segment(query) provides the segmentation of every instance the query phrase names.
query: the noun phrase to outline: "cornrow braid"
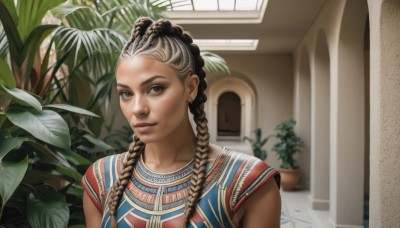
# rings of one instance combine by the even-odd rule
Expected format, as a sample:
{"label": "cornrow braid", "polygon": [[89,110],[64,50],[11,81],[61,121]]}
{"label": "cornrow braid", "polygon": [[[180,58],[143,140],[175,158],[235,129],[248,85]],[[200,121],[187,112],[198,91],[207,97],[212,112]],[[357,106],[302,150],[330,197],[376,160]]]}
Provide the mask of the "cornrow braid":
{"label": "cornrow braid", "polygon": [[140,139],[134,134],[133,141],[129,147],[127,159],[123,161],[121,173],[120,171],[118,178],[113,185],[109,193],[109,199],[108,203],[109,211],[111,219],[111,228],[117,228],[116,213],[116,209],[118,205],[120,199],[125,189],[128,184],[133,170],[144,148],[144,143],[140,141]]}
{"label": "cornrow braid", "polygon": [[130,40],[126,43],[123,49],[124,50],[128,50],[132,44],[135,48],[137,46],[138,42],[139,41],[140,41],[146,30],[153,22],[148,18],[142,17],[144,18],[139,18],[135,24],[134,28],[132,32]]}
{"label": "cornrow braid", "polygon": [[[159,20],[154,23],[149,19],[145,18],[141,18],[135,23],[135,27],[131,39],[122,51],[120,59],[128,58],[132,58],[137,55],[149,56],[174,68],[177,74],[182,80],[195,74],[199,77],[199,81],[198,92],[194,100],[189,105],[189,109],[193,116],[196,125],[197,135],[195,157],[194,165],[187,194],[188,196],[185,204],[184,215],[181,225],[186,227],[188,223],[201,194],[206,176],[206,168],[209,151],[209,136],[207,124],[208,122],[204,110],[204,103],[207,99],[205,92],[207,85],[205,77],[206,75],[203,69],[204,61],[200,54],[200,50],[198,46],[194,44],[191,36],[183,31],[181,27],[176,25],[172,25],[168,20]],[[115,216],[117,205],[127,183],[124,182],[131,174],[144,146],[142,142],[140,146],[135,143],[129,150],[130,155],[127,161],[128,167],[121,172],[119,179],[113,187],[109,205],[112,219],[112,228],[116,227],[116,216]],[[141,142],[137,138],[133,141]]]}
{"label": "cornrow braid", "polygon": [[188,197],[185,206],[184,218],[181,225],[182,227],[186,227],[190,220],[190,218],[198,201],[202,191],[204,182],[206,178],[206,166],[208,161],[209,147],[209,141],[208,122],[204,110],[204,103],[208,99],[204,92],[207,87],[207,83],[205,79],[206,74],[203,69],[204,61],[200,54],[200,50],[197,45],[193,44],[193,40],[187,33],[183,33],[182,29],[178,26],[173,26],[172,30],[176,36],[189,47],[189,49],[194,59],[194,72],[199,78],[198,92],[195,99],[189,106],[189,108],[194,117],[194,120],[196,124],[197,136],[196,144],[195,161],[192,175],[188,192]]}

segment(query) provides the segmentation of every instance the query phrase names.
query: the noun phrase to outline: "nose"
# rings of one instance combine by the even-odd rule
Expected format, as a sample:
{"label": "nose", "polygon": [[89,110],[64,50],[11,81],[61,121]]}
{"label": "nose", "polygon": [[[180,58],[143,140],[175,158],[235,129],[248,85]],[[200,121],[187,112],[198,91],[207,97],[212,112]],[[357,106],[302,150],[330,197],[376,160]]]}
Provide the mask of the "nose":
{"label": "nose", "polygon": [[133,106],[132,110],[134,115],[137,117],[143,117],[149,114],[149,108],[147,102],[145,98],[141,96],[135,96],[134,103],[133,101]]}

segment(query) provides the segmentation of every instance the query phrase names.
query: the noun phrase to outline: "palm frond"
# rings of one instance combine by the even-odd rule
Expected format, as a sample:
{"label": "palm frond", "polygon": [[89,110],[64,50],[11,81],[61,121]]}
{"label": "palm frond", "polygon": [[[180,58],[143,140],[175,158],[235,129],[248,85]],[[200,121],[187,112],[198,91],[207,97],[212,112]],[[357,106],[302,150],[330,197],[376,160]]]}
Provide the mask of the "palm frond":
{"label": "palm frond", "polygon": [[204,67],[205,71],[212,73],[223,73],[230,74],[229,67],[228,67],[226,62],[223,58],[218,55],[217,54],[205,51],[204,51],[200,53],[202,54],[201,55],[205,62],[205,63]]}
{"label": "palm frond", "polygon": [[95,10],[92,7],[83,5],[75,5],[69,2],[66,3],[61,5],[60,5],[51,10],[52,15],[56,17],[61,20],[73,13],[79,10],[85,9],[89,11],[94,11],[94,14],[97,14]]}
{"label": "palm frond", "polygon": [[132,0],[128,1],[124,0],[113,0],[109,1],[101,1],[98,8],[107,23],[107,27],[110,28],[116,29],[120,32],[127,35],[130,33],[132,26],[136,20],[140,17],[149,17],[155,19],[163,18],[162,12],[164,12],[171,4],[169,0],[160,0],[152,2],[148,0]]}
{"label": "palm frond", "polygon": [[105,54],[114,52],[116,50],[122,50],[123,45],[126,41],[124,37],[120,34],[110,29],[104,28],[96,28],[92,30],[88,31],[82,30],[75,28],[60,26],[56,31],[56,35],[60,37],[60,41],[57,45],[57,48],[66,52],[73,50],[74,52],[74,64],[77,61],[79,53],[82,53],[90,58],[95,55],[101,53]]}
{"label": "palm frond", "polygon": [[18,1],[17,3],[18,17],[19,15],[18,22],[18,30],[23,41],[27,38],[30,32],[38,26],[40,25],[43,18],[48,11],[66,1],[67,0],[33,0],[29,1]]}

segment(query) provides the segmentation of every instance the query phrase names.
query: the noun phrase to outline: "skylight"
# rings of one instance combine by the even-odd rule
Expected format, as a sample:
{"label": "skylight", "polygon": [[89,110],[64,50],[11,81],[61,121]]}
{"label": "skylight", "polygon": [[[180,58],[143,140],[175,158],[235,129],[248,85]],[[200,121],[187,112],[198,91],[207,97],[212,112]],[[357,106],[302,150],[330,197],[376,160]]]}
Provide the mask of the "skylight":
{"label": "skylight", "polygon": [[194,41],[193,42],[199,46],[201,50],[218,51],[223,51],[252,50],[256,50],[258,43],[258,39],[194,39]]}
{"label": "skylight", "polygon": [[171,6],[169,10],[174,11],[184,10],[203,11],[256,11],[260,10],[264,0],[170,0]]}
{"label": "skylight", "polygon": [[219,23],[217,24],[230,23],[261,23],[268,1],[269,0],[170,0],[170,6],[167,12],[164,13],[167,17],[172,19],[176,22],[182,24],[189,23],[196,24],[201,23],[208,24]]}

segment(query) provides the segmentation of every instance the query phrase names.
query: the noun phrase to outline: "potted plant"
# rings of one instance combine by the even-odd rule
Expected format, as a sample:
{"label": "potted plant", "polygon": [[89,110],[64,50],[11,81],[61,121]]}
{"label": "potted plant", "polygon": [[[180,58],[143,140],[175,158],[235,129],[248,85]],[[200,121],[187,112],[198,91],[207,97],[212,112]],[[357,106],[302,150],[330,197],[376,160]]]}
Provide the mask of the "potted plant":
{"label": "potted plant", "polygon": [[254,130],[256,138],[254,139],[248,138],[250,137],[246,137],[243,139],[250,141],[252,145],[252,148],[254,156],[264,161],[267,157],[267,151],[261,148],[268,142],[269,137],[267,137],[263,139],[261,139],[262,137],[262,131],[260,128],[256,128],[258,129]]}
{"label": "potted plant", "polygon": [[295,133],[293,129],[296,123],[293,119],[283,121],[283,122],[277,125],[275,129],[278,133],[274,136],[279,140],[272,148],[272,151],[275,151],[279,160],[282,162],[278,171],[280,172],[281,176],[281,185],[282,189],[287,191],[294,190],[300,179],[300,171],[293,156],[303,148],[303,141]]}

